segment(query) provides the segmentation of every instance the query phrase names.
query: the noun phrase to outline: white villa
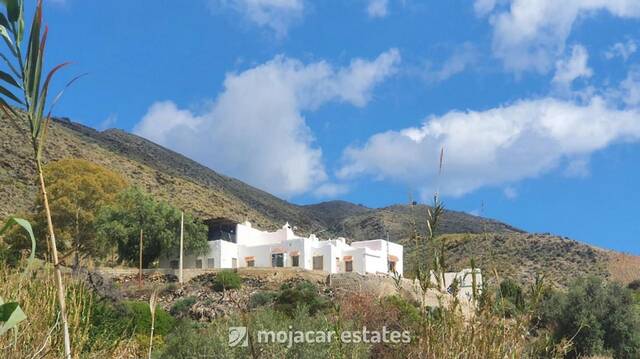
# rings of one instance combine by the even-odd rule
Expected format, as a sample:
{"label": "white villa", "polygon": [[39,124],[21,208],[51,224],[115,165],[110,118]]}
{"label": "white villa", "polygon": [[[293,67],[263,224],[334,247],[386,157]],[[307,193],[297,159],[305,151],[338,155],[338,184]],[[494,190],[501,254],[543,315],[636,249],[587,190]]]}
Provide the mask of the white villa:
{"label": "white villa", "polygon": [[[380,239],[353,242],[347,245],[345,238],[319,240],[313,233],[308,237],[301,237],[295,234],[291,226],[287,223],[280,229],[274,232],[261,231],[255,228],[248,221],[240,224],[228,225],[223,230],[210,231],[209,242],[209,252],[203,256],[184,255],[183,268],[231,268],[254,267],[298,267],[310,270],[317,270],[332,273],[348,272],[369,273],[387,273],[392,272],[403,273],[403,246],[395,243]],[[165,258],[160,260],[160,268],[178,268],[179,263],[177,253],[174,258]]]}

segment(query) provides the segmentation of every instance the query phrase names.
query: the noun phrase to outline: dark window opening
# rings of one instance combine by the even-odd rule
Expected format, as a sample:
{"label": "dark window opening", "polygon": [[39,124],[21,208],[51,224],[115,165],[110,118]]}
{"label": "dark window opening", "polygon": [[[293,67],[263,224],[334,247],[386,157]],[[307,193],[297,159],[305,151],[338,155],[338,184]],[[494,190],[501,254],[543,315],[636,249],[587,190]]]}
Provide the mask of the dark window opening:
{"label": "dark window opening", "polygon": [[236,243],[236,227],[237,223],[232,220],[224,218],[215,218],[204,221],[208,228],[208,241],[220,240],[220,239]]}
{"label": "dark window opening", "polygon": [[299,267],[299,257],[298,255],[294,255],[293,257],[292,255],[292,267]]}
{"label": "dark window opening", "polygon": [[323,270],[323,256],[314,256],[313,259],[313,270]]}
{"label": "dark window opening", "polygon": [[276,253],[272,254],[272,267],[284,267],[284,254],[282,253]]}
{"label": "dark window opening", "polygon": [[353,262],[351,261],[345,261],[345,272],[352,272],[353,270]]}

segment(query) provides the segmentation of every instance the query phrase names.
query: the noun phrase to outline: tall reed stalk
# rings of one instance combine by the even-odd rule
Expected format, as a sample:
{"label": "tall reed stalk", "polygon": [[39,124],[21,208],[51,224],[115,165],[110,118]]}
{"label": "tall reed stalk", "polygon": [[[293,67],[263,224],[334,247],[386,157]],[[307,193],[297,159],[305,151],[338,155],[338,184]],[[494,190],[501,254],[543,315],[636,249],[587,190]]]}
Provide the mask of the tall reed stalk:
{"label": "tall reed stalk", "polygon": [[155,323],[156,309],[158,302],[158,289],[154,289],[150,295],[149,304],[150,313],[151,319],[150,336],[149,340],[148,359],[151,359],[152,357],[153,339],[154,335]]}
{"label": "tall reed stalk", "polygon": [[[46,216],[49,240],[49,247],[55,272],[55,279],[63,333],[64,333],[64,352],[67,359],[72,357],[65,299],[65,291],[61,273],[56,241],[43,173],[42,155],[50,121],[51,107],[46,117],[44,114],[50,81],[55,73],[69,63],[64,63],[56,66],[48,73],[42,86],[42,70],[48,30],[46,25],[42,30],[42,1],[38,0],[29,33],[29,39],[23,43],[25,33],[24,6],[24,0],[4,0],[6,7],[6,15],[0,12],[0,33],[10,52],[9,56],[0,53],[0,56],[7,66],[10,72],[0,71],[0,107],[8,118],[19,128],[23,128],[20,123],[26,120],[29,130],[28,137],[33,148],[33,160],[36,170]],[[23,95],[16,95],[8,88],[19,89]],[[53,99],[52,108],[61,96],[62,92]],[[18,110],[14,109],[7,101],[11,102]],[[26,54],[23,56],[23,49],[26,45]],[[69,87],[75,78],[64,87]]]}

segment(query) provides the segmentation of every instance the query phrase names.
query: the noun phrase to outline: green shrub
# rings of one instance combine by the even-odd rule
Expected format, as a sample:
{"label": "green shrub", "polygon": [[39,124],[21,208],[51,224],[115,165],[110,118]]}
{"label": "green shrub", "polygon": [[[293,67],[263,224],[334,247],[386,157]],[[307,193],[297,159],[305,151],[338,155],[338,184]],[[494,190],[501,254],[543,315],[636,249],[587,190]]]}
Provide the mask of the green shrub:
{"label": "green shrub", "polygon": [[[245,326],[245,323],[237,313],[233,313],[206,324],[197,324],[183,320],[178,323],[173,331],[166,337],[164,345],[156,352],[154,357],[162,359],[187,358],[252,358],[250,348],[239,345],[234,347],[229,346],[229,327]],[[293,342],[290,348],[286,343],[268,342],[260,343],[254,340],[255,351],[260,358],[366,358],[372,356],[368,352],[369,345],[365,343],[352,343],[348,345],[341,345],[338,340],[333,340],[327,343],[301,343]],[[268,307],[263,307],[249,313],[248,319],[253,338],[257,338],[257,331],[318,331],[331,332],[337,329],[331,319],[323,315],[310,316],[308,312],[300,307],[290,316]],[[343,326],[342,330],[362,330],[351,326]]]}
{"label": "green shrub", "polygon": [[14,248],[7,246],[0,243],[0,262],[4,263],[11,267],[16,267],[20,261],[20,255],[19,251]]}
{"label": "green shrub", "polygon": [[216,291],[222,291],[232,289],[240,289],[242,281],[240,277],[235,271],[225,270],[218,273],[215,278],[213,285],[213,289]]}
{"label": "green shrub", "polygon": [[98,303],[93,306],[90,318],[90,322],[88,345],[90,348],[103,347],[112,347],[122,340],[132,335],[136,325],[129,311],[123,304]]}
{"label": "green shrub", "polygon": [[187,298],[182,298],[175,302],[170,309],[170,312],[172,316],[178,317],[186,315],[191,307],[195,304],[197,298],[193,297],[185,297]]}
{"label": "green shrub", "polygon": [[[200,327],[193,322],[186,320],[180,320],[177,324],[174,329],[166,338],[165,345],[161,346],[154,357],[162,359],[187,358],[210,358],[243,357],[240,355],[235,355],[234,349],[228,345],[228,328],[227,319],[223,318],[204,327]],[[245,352],[243,356],[250,354]],[[247,349],[239,347],[238,349]]]}
{"label": "green shrub", "polygon": [[278,293],[270,291],[261,291],[253,294],[250,299],[249,304],[250,308],[255,308],[268,305],[273,303],[277,297]]}
{"label": "green shrub", "polygon": [[640,291],[640,279],[637,279],[630,282],[627,287],[628,288],[635,291]]}
{"label": "green shrub", "polygon": [[613,353],[615,358],[638,358],[640,354],[640,318],[632,296],[632,291],[615,283],[605,283],[602,279],[595,277],[589,277],[574,282],[566,293],[555,292],[546,299],[542,307],[543,312],[542,317],[544,323],[553,330],[554,337],[556,341],[573,338],[573,350],[570,354],[574,357],[581,356],[592,356],[602,354]]}
{"label": "green shrub", "polygon": [[522,288],[518,283],[511,279],[505,279],[500,284],[500,290],[498,293],[497,303],[500,309],[499,312],[506,317],[512,317],[524,310],[525,306],[525,302]]}
{"label": "green shrub", "polygon": [[397,295],[393,295],[383,299],[383,304],[390,306],[397,309],[400,313],[402,319],[412,325],[420,323],[421,319],[421,315],[420,310],[416,306],[405,299]]}
{"label": "green shrub", "polygon": [[284,284],[275,302],[275,308],[280,311],[291,316],[293,315],[297,308],[302,306],[306,307],[309,313],[313,315],[330,307],[329,301],[318,293],[317,287],[312,282],[304,281],[296,284],[297,285],[288,284]]}
{"label": "green shrub", "polygon": [[[135,328],[135,332],[141,334],[148,335],[151,327],[151,316],[149,304],[145,302],[129,301],[124,303],[132,319],[136,326]],[[174,318],[161,308],[156,308],[156,316],[155,320],[154,333],[158,335],[165,335],[170,332],[175,322]]]}

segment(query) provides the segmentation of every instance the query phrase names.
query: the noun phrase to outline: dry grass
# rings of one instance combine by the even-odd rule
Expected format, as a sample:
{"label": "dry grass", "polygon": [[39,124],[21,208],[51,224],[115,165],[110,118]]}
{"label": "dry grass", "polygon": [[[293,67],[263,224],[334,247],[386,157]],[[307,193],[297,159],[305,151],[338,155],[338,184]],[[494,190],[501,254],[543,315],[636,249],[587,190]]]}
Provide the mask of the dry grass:
{"label": "dry grass", "polygon": [[621,284],[625,285],[634,280],[640,279],[640,257],[632,255],[610,251],[608,253],[609,257],[608,266],[608,270],[610,274],[610,279],[621,283]]}
{"label": "dry grass", "polygon": [[[53,271],[49,266],[34,270],[26,275],[19,271],[0,264],[0,278],[4,279],[0,286],[0,294],[5,300],[18,302],[27,316],[26,320],[19,324],[17,340],[14,344],[14,335],[7,335],[0,337],[0,356],[7,359],[40,358],[58,358],[63,356],[63,340],[59,315]],[[137,357],[136,343],[132,341],[119,343],[115,348],[88,348],[91,311],[95,296],[82,283],[66,275],[64,281],[66,293],[68,316],[72,341],[72,351],[75,358]]]}
{"label": "dry grass", "polygon": [[377,344],[372,346],[370,353],[373,357],[392,358],[448,358],[485,359],[556,357],[562,357],[562,352],[569,347],[564,343],[556,346],[548,344],[544,337],[540,338],[532,337],[530,330],[530,317],[526,315],[512,319],[506,319],[489,310],[484,310],[469,318],[465,318],[457,306],[433,312],[423,319],[416,311],[403,311],[401,306],[395,305],[365,293],[354,293],[351,295],[340,299],[340,316],[356,322],[356,326],[364,326],[372,330],[382,330],[383,326],[395,330],[411,332],[413,338],[410,344],[393,345]]}

